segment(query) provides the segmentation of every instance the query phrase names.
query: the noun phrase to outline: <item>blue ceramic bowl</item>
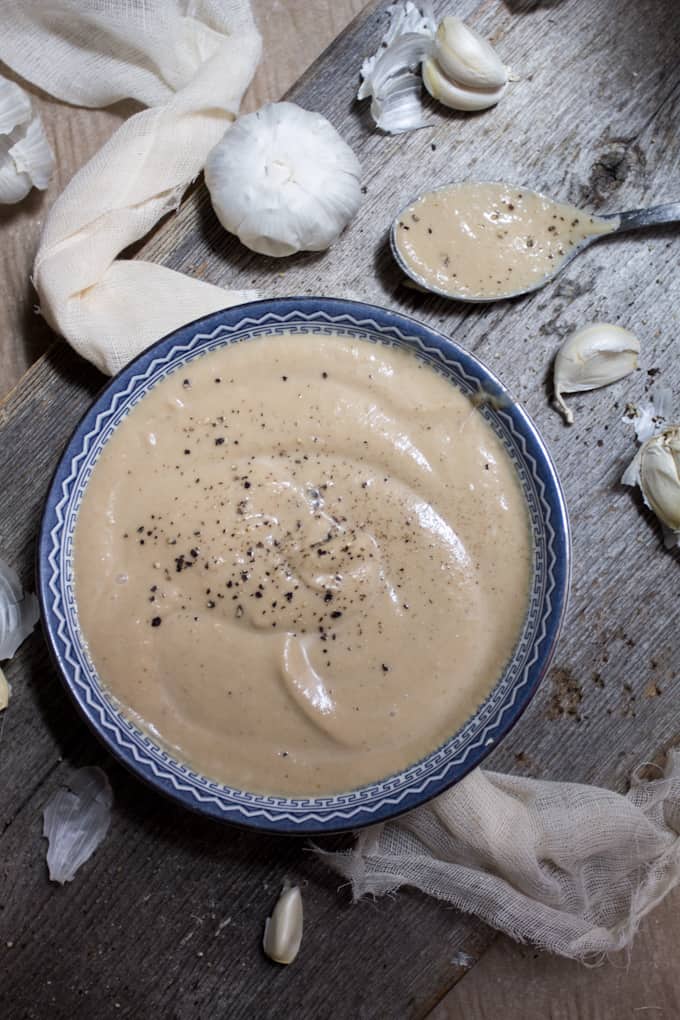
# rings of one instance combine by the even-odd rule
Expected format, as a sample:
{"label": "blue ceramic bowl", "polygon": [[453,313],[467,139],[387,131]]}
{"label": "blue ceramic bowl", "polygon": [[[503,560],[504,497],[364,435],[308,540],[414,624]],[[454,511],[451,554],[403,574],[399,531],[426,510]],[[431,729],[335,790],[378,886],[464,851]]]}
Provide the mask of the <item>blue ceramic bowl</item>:
{"label": "blue ceramic bowl", "polygon": [[[185,326],[150,347],[108,383],[78,425],[57,467],[46,502],[39,540],[39,589],[46,635],[65,685],[85,719],[115,757],[154,788],[182,804],[207,815],[262,830],[306,834],[353,829],[384,820],[418,806],[451,786],[485,758],[523,713],[548,667],[565,610],[570,572],[569,528],[564,498],[553,463],[532,421],[486,366],[444,336],[411,318],[371,305],[326,298],[291,298],[256,302],[222,311]],[[533,568],[530,600],[524,626],[513,655],[491,693],[465,725],[432,753],[400,772],[363,787],[332,796],[292,799],[229,788],[193,771],[190,766],[175,759],[123,715],[109,697],[89,659],[80,629],[74,590],[73,536],[81,499],[94,466],[109,437],[134,405],[164,377],[216,347],[255,340],[262,335],[310,330],[327,334],[349,335],[370,343],[405,347],[469,395],[485,393],[501,399],[482,404],[480,410],[503,443],[516,468],[528,504],[533,530]]]}

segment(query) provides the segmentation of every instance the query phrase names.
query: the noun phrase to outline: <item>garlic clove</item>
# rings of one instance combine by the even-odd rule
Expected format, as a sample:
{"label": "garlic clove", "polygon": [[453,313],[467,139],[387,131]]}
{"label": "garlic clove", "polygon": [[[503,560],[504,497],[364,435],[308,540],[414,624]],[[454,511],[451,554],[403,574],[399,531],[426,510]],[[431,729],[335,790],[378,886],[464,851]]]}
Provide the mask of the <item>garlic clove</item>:
{"label": "garlic clove", "polygon": [[667,528],[680,535],[680,424],[666,427],[661,433],[645,441],[639,452],[639,482],[646,504]]}
{"label": "garlic clove", "polygon": [[271,916],[266,920],[263,941],[263,949],[266,955],[276,963],[291,964],[297,956],[300,948],[303,932],[303,906],[299,887],[285,883]]}
{"label": "garlic clove", "polygon": [[5,675],[0,667],[0,712],[6,709],[8,706],[10,695],[10,687]]}
{"label": "garlic clove", "polygon": [[563,413],[568,424],[573,424],[573,414],[562,398],[563,393],[580,392],[598,388],[620,380],[637,369],[640,346],[639,340],[629,331],[618,326],[606,323],[594,323],[575,332],[566,340],[558,352],[554,363],[554,395],[556,404]]}
{"label": "garlic clove", "polygon": [[493,48],[487,40],[457,17],[448,16],[443,18],[438,28],[435,39],[435,56],[440,69],[452,81],[461,86],[474,89],[497,89],[505,85],[508,79],[508,72]]}
{"label": "garlic clove", "polygon": [[672,422],[672,393],[665,387],[658,387],[651,399],[627,407],[624,420],[634,425],[637,438],[641,445],[635,457],[624,473],[621,480],[623,484],[640,487],[645,504],[659,519],[663,528],[665,544],[668,548],[680,547],[680,424]]}
{"label": "garlic clove", "polygon": [[449,79],[441,70],[435,59],[428,57],[422,64],[422,75],[425,86],[430,95],[447,107],[466,112],[480,111],[496,105],[501,98],[507,86],[507,83],[495,88],[482,89],[465,87]]}

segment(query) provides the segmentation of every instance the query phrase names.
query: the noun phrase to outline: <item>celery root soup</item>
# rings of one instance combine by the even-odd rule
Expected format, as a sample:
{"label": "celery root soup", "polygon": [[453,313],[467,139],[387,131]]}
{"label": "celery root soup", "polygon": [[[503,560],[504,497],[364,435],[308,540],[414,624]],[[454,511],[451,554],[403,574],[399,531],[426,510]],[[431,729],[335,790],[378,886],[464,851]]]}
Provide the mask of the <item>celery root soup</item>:
{"label": "celery root soup", "polygon": [[512,653],[524,622],[531,576],[531,538],[527,506],[512,462],[484,417],[460,390],[406,350],[311,332],[250,339],[203,355],[159,382],[122,420],[96,462],[78,513],[74,546],[75,588],[79,620],[89,654],[104,687],[130,719],[179,760],[212,779],[254,793],[313,796],[343,792],[402,770],[450,737],[491,691]]}

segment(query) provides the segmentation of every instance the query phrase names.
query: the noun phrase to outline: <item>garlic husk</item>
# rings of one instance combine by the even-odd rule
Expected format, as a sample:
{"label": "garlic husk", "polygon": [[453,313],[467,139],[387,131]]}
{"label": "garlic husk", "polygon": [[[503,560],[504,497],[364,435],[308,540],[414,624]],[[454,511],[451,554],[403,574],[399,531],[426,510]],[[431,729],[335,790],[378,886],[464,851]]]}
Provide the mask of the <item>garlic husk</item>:
{"label": "garlic husk", "polygon": [[423,62],[422,69],[423,82],[429,94],[443,105],[449,108],[465,112],[472,112],[484,110],[497,104],[501,98],[507,87],[506,83],[497,88],[487,89],[465,87],[449,79],[442,71],[436,60],[430,57]]}
{"label": "garlic husk", "polygon": [[11,204],[21,201],[33,187],[45,190],[54,169],[54,157],[46,137],[40,116],[32,114],[30,98],[26,92],[13,82],[0,77],[0,204]]}
{"label": "garlic husk", "polygon": [[437,30],[435,41],[435,56],[440,69],[450,80],[459,85],[473,89],[486,89],[495,90],[505,85],[508,79],[508,71],[488,41],[457,17],[448,16],[443,18]]}
{"label": "garlic husk", "polygon": [[637,369],[640,346],[639,340],[631,332],[613,324],[597,322],[581,329],[569,336],[557,353],[554,366],[554,395],[556,404],[563,413],[568,424],[573,424],[573,414],[562,398],[563,393],[581,392],[601,387],[620,380]]}
{"label": "garlic husk", "polygon": [[409,35],[399,38],[377,67],[373,81],[374,91],[372,95],[370,111],[376,126],[387,133],[397,134],[426,127],[427,123],[422,104],[422,79],[413,67],[418,69],[432,42],[421,35]]}
{"label": "garlic husk", "polygon": [[670,423],[672,415],[673,399],[671,390],[664,386],[657,386],[652,399],[643,401],[636,405],[628,405],[624,420],[633,422],[638,441],[642,443],[658,433]]}
{"label": "garlic husk", "polygon": [[32,115],[31,101],[27,92],[15,83],[0,76],[0,135],[8,135],[17,127],[29,121]]}
{"label": "garlic husk", "polygon": [[266,955],[275,962],[288,965],[293,962],[297,956],[300,948],[303,932],[303,910],[302,899],[299,887],[284,884],[281,894],[270,917],[266,919],[263,940],[263,949]]}
{"label": "garlic husk", "polygon": [[383,97],[373,97],[370,109],[376,127],[389,134],[399,134],[427,127],[428,123],[423,114],[421,95],[421,77],[413,72],[407,72],[392,81],[388,93]]}
{"label": "garlic husk", "polygon": [[392,4],[387,10],[390,20],[389,26],[376,53],[363,61],[361,69],[362,82],[357,94],[359,100],[371,97],[371,115],[377,127],[386,132],[395,134],[427,126],[421,99],[422,87],[418,71],[422,61],[433,49],[435,22],[430,3],[415,4],[410,1],[404,4]]}
{"label": "garlic husk", "polygon": [[76,771],[68,782],[68,789],[59,789],[52,796],[43,811],[43,836],[48,839],[47,863],[50,880],[62,884],[72,881],[77,871],[93,854],[106,836],[110,824],[113,795],[107,776],[99,767],[85,767]]}
{"label": "garlic husk", "polygon": [[352,150],[323,116],[303,109],[292,102],[267,104],[256,112],[239,118],[209,155],[205,170],[205,177],[215,212],[224,228],[237,235],[243,244],[256,252],[276,257],[286,256],[302,250],[322,251],[332,244],[355,214],[361,202],[360,164]]}
{"label": "garlic husk", "polygon": [[35,595],[24,592],[16,572],[2,560],[0,560],[0,661],[12,658],[25,639],[33,630],[39,618],[39,604]]}

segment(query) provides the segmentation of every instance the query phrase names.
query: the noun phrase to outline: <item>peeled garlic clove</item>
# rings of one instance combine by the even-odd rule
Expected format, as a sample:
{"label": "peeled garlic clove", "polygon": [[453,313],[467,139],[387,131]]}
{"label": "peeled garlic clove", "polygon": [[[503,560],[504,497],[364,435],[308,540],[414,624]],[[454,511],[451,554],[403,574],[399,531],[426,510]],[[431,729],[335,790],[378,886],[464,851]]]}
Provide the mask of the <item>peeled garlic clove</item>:
{"label": "peeled garlic clove", "polygon": [[299,887],[285,884],[271,916],[266,920],[263,941],[263,950],[268,957],[277,963],[290,964],[295,960],[300,948],[303,932],[303,906]]}
{"label": "peeled garlic clove", "polygon": [[474,89],[497,89],[505,85],[508,79],[508,71],[488,41],[457,17],[448,16],[443,19],[438,28],[435,39],[435,56],[441,71],[450,79],[458,85]]}
{"label": "peeled garlic clove", "polygon": [[680,534],[680,424],[666,427],[661,433],[645,441],[639,452],[639,483],[646,504],[670,531]]}
{"label": "peeled garlic clove", "polygon": [[466,112],[480,111],[491,107],[498,103],[506,88],[506,83],[496,88],[484,89],[464,87],[449,79],[441,70],[435,59],[429,57],[423,62],[422,69],[423,82],[430,95],[447,107]]}
{"label": "peeled garlic clove", "polygon": [[205,178],[215,212],[222,225],[253,251],[277,258],[303,250],[322,251],[332,244],[355,214],[361,202],[360,165],[356,156],[325,117],[288,102],[267,104],[256,112],[239,118],[209,155],[205,170]]}
{"label": "peeled garlic clove", "polygon": [[563,393],[587,391],[616,382],[637,369],[640,349],[639,340],[630,332],[618,326],[606,323],[594,323],[575,332],[564,342],[555,359],[554,370],[554,395],[556,404],[563,413],[568,424],[573,424],[573,414],[562,398]]}

